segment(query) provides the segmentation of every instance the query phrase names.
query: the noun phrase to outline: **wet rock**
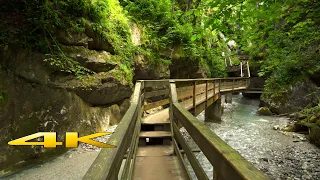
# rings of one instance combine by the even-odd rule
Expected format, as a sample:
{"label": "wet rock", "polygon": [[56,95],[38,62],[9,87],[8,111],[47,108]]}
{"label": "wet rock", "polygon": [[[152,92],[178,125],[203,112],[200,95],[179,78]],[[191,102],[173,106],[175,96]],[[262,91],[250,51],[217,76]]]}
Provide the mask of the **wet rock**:
{"label": "wet rock", "polygon": [[276,130],[280,130],[280,126],[278,125],[276,125],[272,127],[274,128],[272,129]]}
{"label": "wet rock", "polygon": [[268,116],[272,115],[272,113],[268,107],[262,107],[258,109],[257,113],[260,115]]}

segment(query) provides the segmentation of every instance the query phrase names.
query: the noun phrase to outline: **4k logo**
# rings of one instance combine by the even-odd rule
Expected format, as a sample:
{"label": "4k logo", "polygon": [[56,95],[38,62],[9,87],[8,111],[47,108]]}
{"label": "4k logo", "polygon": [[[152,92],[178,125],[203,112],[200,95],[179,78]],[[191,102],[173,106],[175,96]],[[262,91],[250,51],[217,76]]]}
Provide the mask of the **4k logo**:
{"label": "4k logo", "polygon": [[[56,146],[61,145],[64,143],[62,142],[57,142],[56,139],[56,132],[39,132],[37,133],[22,137],[18,139],[8,142],[9,145],[41,145],[45,147],[46,148],[56,148]],[[110,145],[105,143],[99,142],[92,140],[92,138],[94,138],[110,134],[113,134],[110,132],[105,132],[97,133],[81,137],[78,137],[78,133],[76,132],[66,132],[65,145],[68,148],[76,148],[78,147],[78,143],[81,142],[93,145],[102,148],[114,148],[117,146]],[[43,141],[41,142],[29,141],[40,137],[43,137]]]}

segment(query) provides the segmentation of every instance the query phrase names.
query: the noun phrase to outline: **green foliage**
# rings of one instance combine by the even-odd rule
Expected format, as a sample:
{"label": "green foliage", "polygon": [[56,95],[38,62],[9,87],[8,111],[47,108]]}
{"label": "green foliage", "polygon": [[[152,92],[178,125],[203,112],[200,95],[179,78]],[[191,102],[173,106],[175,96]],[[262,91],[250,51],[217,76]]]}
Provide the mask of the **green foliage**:
{"label": "green foliage", "polygon": [[142,47],[138,52],[146,57],[150,65],[165,64],[169,63],[174,59],[181,58],[187,61],[199,61],[206,69],[211,77],[225,76],[224,62],[219,51],[216,50],[217,47],[213,46],[218,41],[215,34],[210,31],[206,31],[199,20],[203,13],[203,8],[196,8],[196,4],[201,3],[198,0],[194,5],[195,8],[188,11],[179,8],[181,7],[175,1],[167,0],[135,0],[137,1],[121,0],[121,4],[131,17],[130,18],[138,24],[142,26],[144,36],[142,38]]}
{"label": "green foliage", "polygon": [[204,6],[210,6],[212,11],[208,14],[212,16],[206,20],[206,27],[216,29],[222,32],[227,36],[235,40],[239,46],[239,52],[250,55],[251,60],[260,66],[260,75],[267,78],[266,85],[267,90],[277,93],[269,95],[279,97],[285,94],[285,89],[307,77],[314,75],[320,72],[320,61],[319,54],[320,48],[319,44],[320,34],[320,16],[319,12],[320,6],[320,1],[315,1],[301,0],[295,1],[291,0],[287,1],[271,1],[245,0],[241,1],[225,0],[221,1],[207,1]]}
{"label": "green foliage", "polygon": [[27,48],[33,51],[39,51],[50,55],[47,61],[67,72],[73,73],[79,76],[90,73],[89,71],[70,59],[61,54],[61,51],[57,42],[55,36],[57,30],[63,30],[71,32],[84,32],[86,28],[92,28],[98,34],[99,34],[113,46],[116,54],[120,57],[122,63],[128,66],[132,65],[135,49],[131,42],[130,26],[128,20],[123,12],[122,8],[117,0],[34,0],[30,1],[8,0],[4,0],[3,6],[1,7],[0,16],[1,23],[0,28],[0,49],[6,51],[8,47],[15,48]]}

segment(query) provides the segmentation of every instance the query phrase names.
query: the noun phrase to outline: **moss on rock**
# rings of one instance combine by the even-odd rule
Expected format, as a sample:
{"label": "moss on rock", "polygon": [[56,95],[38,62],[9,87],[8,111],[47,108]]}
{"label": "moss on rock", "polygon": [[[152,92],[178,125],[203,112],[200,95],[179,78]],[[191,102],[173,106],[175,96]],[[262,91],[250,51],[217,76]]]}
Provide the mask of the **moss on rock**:
{"label": "moss on rock", "polygon": [[262,107],[258,109],[257,113],[260,115],[268,116],[272,115],[272,113],[268,107]]}

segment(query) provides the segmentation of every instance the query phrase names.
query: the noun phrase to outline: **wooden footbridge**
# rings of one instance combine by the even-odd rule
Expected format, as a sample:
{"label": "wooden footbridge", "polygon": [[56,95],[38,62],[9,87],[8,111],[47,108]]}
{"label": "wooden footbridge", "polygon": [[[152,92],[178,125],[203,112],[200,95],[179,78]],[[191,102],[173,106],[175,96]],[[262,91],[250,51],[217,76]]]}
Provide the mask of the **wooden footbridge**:
{"label": "wooden footbridge", "polygon": [[[192,179],[190,172],[190,168],[199,180],[213,179],[230,180],[246,179],[255,180],[268,179],[265,175],[246,160],[236,151],[228,145],[199,120],[195,116],[205,110],[205,121],[218,122],[221,120],[221,95],[224,93],[229,93],[246,90],[249,83],[249,78],[222,78],[218,79],[168,80],[136,81],[135,89],[131,99],[131,105],[119,124],[116,130],[107,142],[118,148],[102,149],[100,153],[86,174],[83,179],[90,180],[113,180],[118,179],[125,180],[129,179],[142,180],[175,180]],[[213,167],[213,174],[208,175],[200,164],[189,144],[180,131],[183,126],[203,154],[208,160]],[[192,165],[187,169],[187,161]]]}

